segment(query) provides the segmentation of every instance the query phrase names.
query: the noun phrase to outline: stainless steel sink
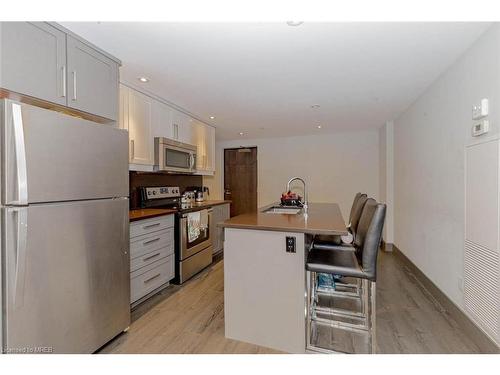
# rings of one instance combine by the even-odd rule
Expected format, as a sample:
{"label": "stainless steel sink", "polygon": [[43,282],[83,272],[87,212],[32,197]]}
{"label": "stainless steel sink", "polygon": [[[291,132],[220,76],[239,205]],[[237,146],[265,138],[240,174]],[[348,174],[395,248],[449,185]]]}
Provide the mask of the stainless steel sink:
{"label": "stainless steel sink", "polygon": [[301,212],[302,208],[296,207],[275,206],[274,206],[272,206],[262,211],[263,213],[278,214],[297,214]]}

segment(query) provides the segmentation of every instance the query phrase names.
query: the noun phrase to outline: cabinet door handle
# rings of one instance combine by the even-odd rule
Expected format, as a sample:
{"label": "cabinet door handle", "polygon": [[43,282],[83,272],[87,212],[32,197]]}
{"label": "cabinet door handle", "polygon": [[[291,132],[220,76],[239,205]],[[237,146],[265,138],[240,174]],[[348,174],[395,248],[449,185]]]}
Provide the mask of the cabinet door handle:
{"label": "cabinet door handle", "polygon": [[66,92],[66,88],[67,84],[66,79],[66,67],[64,64],[61,69],[62,73],[62,97],[66,97],[67,93]]}
{"label": "cabinet door handle", "polygon": [[134,140],[130,140],[130,148],[131,146],[130,155],[131,155],[130,159],[133,160],[135,157],[135,147]]}
{"label": "cabinet door handle", "polygon": [[179,128],[178,124],[174,124],[174,139],[177,140],[178,140],[179,134],[178,130]]}
{"label": "cabinet door handle", "polygon": [[151,224],[143,226],[143,229],[146,229],[158,226],[162,223],[153,223],[155,224]]}
{"label": "cabinet door handle", "polygon": [[150,278],[144,281],[144,284],[146,284],[150,282],[155,279],[161,275],[159,272],[158,274],[157,274],[154,276],[153,276]]}
{"label": "cabinet door handle", "polygon": [[159,236],[158,238],[153,239],[148,241],[143,242],[143,246],[156,242],[160,240]]}
{"label": "cabinet door handle", "polygon": [[73,99],[71,100],[76,101],[77,99],[77,72],[75,71],[72,72],[73,76]]}
{"label": "cabinet door handle", "polygon": [[149,256],[145,258],[143,258],[144,263],[145,262],[156,257],[160,255],[162,253],[156,253],[156,254]]}

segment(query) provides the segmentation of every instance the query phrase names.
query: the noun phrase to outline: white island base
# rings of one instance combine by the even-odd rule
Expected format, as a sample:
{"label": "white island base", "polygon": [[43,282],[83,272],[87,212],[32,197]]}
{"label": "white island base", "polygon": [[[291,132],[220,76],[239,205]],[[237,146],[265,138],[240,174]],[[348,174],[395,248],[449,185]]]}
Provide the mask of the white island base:
{"label": "white island base", "polygon": [[[294,233],[264,230],[225,228],[224,257],[224,281],[225,337],[291,353],[305,353],[305,235],[301,233]],[[295,253],[286,252],[286,236],[295,237]]]}

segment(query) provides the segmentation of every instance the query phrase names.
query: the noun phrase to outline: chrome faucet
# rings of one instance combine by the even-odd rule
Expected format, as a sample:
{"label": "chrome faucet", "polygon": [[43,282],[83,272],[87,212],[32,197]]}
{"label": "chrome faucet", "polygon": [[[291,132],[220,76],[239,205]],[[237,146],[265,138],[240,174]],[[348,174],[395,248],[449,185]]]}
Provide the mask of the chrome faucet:
{"label": "chrome faucet", "polygon": [[304,197],[303,208],[305,213],[307,213],[308,209],[307,191],[306,184],[306,183],[302,178],[298,177],[294,177],[290,179],[287,184],[287,192],[290,191],[290,186],[293,181],[297,180],[302,182],[304,187]]}

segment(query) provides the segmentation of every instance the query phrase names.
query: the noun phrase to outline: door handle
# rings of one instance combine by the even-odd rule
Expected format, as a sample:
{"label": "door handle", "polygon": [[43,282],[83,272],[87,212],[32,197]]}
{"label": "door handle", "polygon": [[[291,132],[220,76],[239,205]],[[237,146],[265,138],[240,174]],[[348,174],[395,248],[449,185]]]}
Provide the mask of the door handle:
{"label": "door handle", "polygon": [[66,67],[64,64],[61,69],[62,71],[62,97],[66,97],[67,93],[66,92]]}
{"label": "door handle", "polygon": [[75,71],[72,72],[73,78],[73,99],[71,100],[76,101],[77,99],[77,72]]}
{"label": "door handle", "polygon": [[160,240],[159,236],[158,238],[153,239],[148,241],[143,242],[143,246],[156,242]]}
{"label": "door handle", "polygon": [[131,162],[135,157],[135,144],[134,140],[130,140],[130,149],[131,147],[130,156]]}
{"label": "door handle", "polygon": [[174,123],[173,125],[174,135],[173,135],[175,140],[178,140],[179,136],[179,130],[178,132],[179,126],[179,125]]}
{"label": "door handle", "polygon": [[144,281],[144,284],[146,284],[150,282],[155,279],[161,275],[160,273],[157,274]]}
{"label": "door handle", "polygon": [[194,154],[190,154],[190,168],[192,171],[195,167],[196,156]]}
{"label": "door handle", "polygon": [[9,269],[12,270],[10,281],[12,288],[12,301],[15,306],[22,307],[24,300],[25,272],[26,262],[27,229],[27,219],[28,207],[17,207],[15,208],[9,208],[9,212],[16,216],[15,223],[15,246],[8,246],[11,250],[8,257]]}
{"label": "door handle", "polygon": [[144,224],[143,229],[146,229],[154,227],[161,225],[161,223],[155,223],[153,224],[145,225]]}
{"label": "door handle", "polygon": [[147,257],[143,258],[144,263],[145,262],[154,258],[160,255],[161,253],[159,252],[155,254]]}
{"label": "door handle", "polygon": [[28,203],[27,180],[26,154],[25,150],[24,127],[23,128],[22,110],[21,105],[16,103],[12,103],[12,110],[13,132],[14,137],[15,151],[17,182],[17,201],[10,202],[15,205],[25,205]]}

